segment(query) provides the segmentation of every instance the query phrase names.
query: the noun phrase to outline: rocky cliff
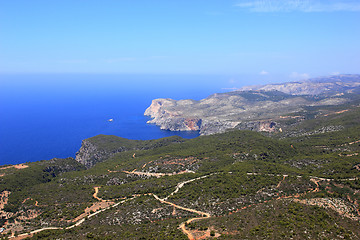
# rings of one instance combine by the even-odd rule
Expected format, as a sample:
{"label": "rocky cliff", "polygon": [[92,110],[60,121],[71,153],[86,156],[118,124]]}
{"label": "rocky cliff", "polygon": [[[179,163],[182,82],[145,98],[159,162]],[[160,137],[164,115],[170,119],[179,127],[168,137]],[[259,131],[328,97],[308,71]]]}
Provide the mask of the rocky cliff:
{"label": "rocky cliff", "polygon": [[87,168],[90,168],[96,164],[96,163],[101,162],[106,159],[107,159],[116,153],[119,152],[126,150],[126,148],[121,147],[117,149],[107,150],[99,148],[99,147],[90,140],[86,139],[82,141],[82,145],[78,152],[77,151],[75,160],[82,164]]}
{"label": "rocky cliff", "polygon": [[260,131],[272,132],[280,130],[280,125],[276,123],[284,115],[288,115],[297,112],[303,111],[305,107],[336,105],[344,103],[348,101],[347,94],[360,88],[360,75],[342,75],[326,78],[319,78],[302,82],[280,84],[276,85],[269,85],[258,87],[250,87],[237,91],[212,95],[205,99],[198,101],[187,99],[189,100],[157,99],[153,100],[151,104],[146,110],[144,115],[152,117],[147,123],[159,125],[161,129],[175,131],[200,131],[200,134],[205,135],[220,133],[232,128],[245,129]]}
{"label": "rocky cliff", "polygon": [[83,165],[87,168],[91,168],[97,163],[102,162],[110,158],[116,154],[121,152],[152,149],[176,143],[182,142],[184,140],[178,136],[174,136],[160,139],[140,141],[141,140],[131,140],[115,136],[109,135],[99,135],[82,141],[82,146],[76,154],[75,160]]}
{"label": "rocky cliff", "polygon": [[188,116],[184,116],[182,112],[173,109],[176,107],[182,107],[186,108],[186,107],[195,103],[197,101],[189,100],[183,100],[177,101],[170,99],[154,99],[150,107],[145,110],[145,115],[150,116],[154,118],[147,123],[153,123],[159,125],[161,129],[175,131],[199,131],[203,121],[199,118]]}

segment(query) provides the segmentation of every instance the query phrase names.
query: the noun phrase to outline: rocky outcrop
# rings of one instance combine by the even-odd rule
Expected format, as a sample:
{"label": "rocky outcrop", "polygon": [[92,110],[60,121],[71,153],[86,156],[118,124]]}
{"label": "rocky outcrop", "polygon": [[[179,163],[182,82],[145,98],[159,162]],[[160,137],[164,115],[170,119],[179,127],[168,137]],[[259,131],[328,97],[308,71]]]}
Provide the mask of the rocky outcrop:
{"label": "rocky outcrop", "polygon": [[73,158],[69,157],[70,158],[62,159],[58,158],[54,158],[50,160],[41,162],[39,164],[44,166],[44,167],[43,171],[48,173],[54,176],[58,176],[60,174],[68,172],[83,170],[85,169],[83,165],[78,162]]}
{"label": "rocky outcrop", "polygon": [[172,111],[171,109],[176,106],[185,106],[190,105],[196,101],[188,100],[177,101],[170,99],[156,99],[152,101],[152,104],[146,110],[144,114],[153,118],[147,122],[159,125],[161,129],[173,131],[199,131],[201,127],[202,121],[200,118],[188,117],[182,117],[182,112],[176,111]]}
{"label": "rocky outcrop", "polygon": [[261,121],[255,121],[243,122],[236,126],[237,129],[244,130],[249,130],[263,132],[274,132],[279,130],[278,125],[275,121],[269,120],[263,120]]}
{"label": "rocky outcrop", "polygon": [[201,135],[209,135],[219,133],[224,133],[226,130],[235,128],[239,123],[238,121],[233,121],[235,122],[229,121],[223,121],[219,120],[213,121],[206,120],[202,121],[203,124],[201,125],[200,132]]}
{"label": "rocky outcrop", "polygon": [[233,93],[215,94],[205,99],[199,101],[189,100],[155,99],[150,106],[146,110],[144,114],[153,118],[147,123],[159,125],[161,129],[173,131],[198,131],[203,135],[225,132],[227,129],[234,128],[240,124],[240,128],[252,129],[258,131],[275,131],[276,128],[266,126],[267,119],[270,117],[275,117],[280,113],[287,113],[300,110],[302,106],[311,104],[307,99],[290,96],[285,97],[283,96],[278,100],[273,98],[280,93],[276,92],[270,92],[266,93],[260,92],[231,92]]}
{"label": "rocky outcrop", "polygon": [[88,168],[89,168],[94,165],[94,161],[95,162],[100,158],[102,158],[103,157],[99,154],[98,153],[97,149],[91,142],[87,140],[83,140],[82,143],[81,147],[77,153],[76,152],[76,156],[75,160],[86,166]]}
{"label": "rocky outcrop", "polygon": [[82,141],[82,145],[78,152],[77,151],[75,160],[80,163],[84,165],[86,168],[90,168],[96,164],[96,163],[101,162],[106,159],[107,159],[113,155],[118,152],[124,151],[126,149],[121,148],[109,151],[99,148],[96,144],[92,143],[89,139],[86,139]]}
{"label": "rocky outcrop", "polygon": [[281,129],[276,123],[282,116],[301,111],[308,106],[315,106],[338,105],[347,102],[346,94],[360,88],[360,75],[340,75],[327,78],[322,78],[298,82],[243,88],[243,90],[211,95],[207,98],[199,101],[189,100],[157,99],[153,100],[151,104],[146,110],[144,114],[152,118],[147,123],[159,125],[161,129],[173,131],[199,131],[201,135],[207,135],[216,133],[220,133],[233,128],[273,132]]}
{"label": "rocky outcrop", "polygon": [[82,146],[76,154],[76,161],[82,164],[87,168],[90,168],[96,164],[104,161],[110,158],[116,154],[116,153],[128,151],[145,150],[152,149],[184,141],[181,137],[175,136],[153,140],[146,140],[142,141],[138,140],[131,140],[115,136],[109,135],[99,135],[82,141]]}

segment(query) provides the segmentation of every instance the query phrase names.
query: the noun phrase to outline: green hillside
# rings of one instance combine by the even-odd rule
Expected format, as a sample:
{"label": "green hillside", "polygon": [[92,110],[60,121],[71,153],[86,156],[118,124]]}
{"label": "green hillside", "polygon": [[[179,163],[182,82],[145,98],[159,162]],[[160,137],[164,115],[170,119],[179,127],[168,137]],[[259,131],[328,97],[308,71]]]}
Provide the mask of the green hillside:
{"label": "green hillside", "polygon": [[[358,104],[346,104],[341,106],[325,108],[314,108],[307,112],[309,117],[304,120],[289,123],[282,133],[271,134],[234,130],[224,133],[187,140],[177,137],[148,141],[136,141],[110,136],[100,135],[87,140],[96,149],[86,155],[90,159],[100,152],[109,152],[92,167],[87,169],[73,158],[26,163],[26,168],[18,169],[10,166],[0,169],[0,180],[2,211],[3,238],[24,234],[32,239],[186,239],[190,238],[247,239],[360,239],[359,211],[360,169],[360,109]],[[34,234],[30,233],[39,229],[43,230]]]}

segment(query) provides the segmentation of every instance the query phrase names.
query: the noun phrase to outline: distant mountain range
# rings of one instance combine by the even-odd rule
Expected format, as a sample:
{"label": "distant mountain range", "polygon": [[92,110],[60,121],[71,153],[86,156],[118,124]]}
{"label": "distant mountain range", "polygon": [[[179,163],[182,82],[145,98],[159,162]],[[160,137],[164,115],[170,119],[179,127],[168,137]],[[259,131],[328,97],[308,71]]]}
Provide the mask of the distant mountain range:
{"label": "distant mountain range", "polygon": [[192,130],[199,131],[201,135],[206,135],[223,132],[232,128],[271,132],[284,130],[281,122],[289,115],[304,115],[305,108],[313,106],[331,106],[346,103],[358,98],[360,91],[360,75],[338,75],[326,77],[318,78],[297,82],[289,82],[287,83],[245,87],[239,90],[220,94],[214,94],[205,99],[198,101],[187,99],[189,100],[157,99],[153,100],[149,108],[147,108],[144,114],[153,118],[147,123],[159,125],[161,129],[175,131],[188,131]]}
{"label": "distant mountain range", "polygon": [[341,92],[346,92],[351,91],[360,87],[360,75],[350,74],[345,75],[338,75],[326,77],[315,78],[303,81],[297,82],[292,82],[276,84],[271,84],[256,86],[247,86],[240,89],[240,91],[260,90],[269,91],[280,91],[288,94],[295,95],[317,95],[325,93],[331,94],[335,94]]}

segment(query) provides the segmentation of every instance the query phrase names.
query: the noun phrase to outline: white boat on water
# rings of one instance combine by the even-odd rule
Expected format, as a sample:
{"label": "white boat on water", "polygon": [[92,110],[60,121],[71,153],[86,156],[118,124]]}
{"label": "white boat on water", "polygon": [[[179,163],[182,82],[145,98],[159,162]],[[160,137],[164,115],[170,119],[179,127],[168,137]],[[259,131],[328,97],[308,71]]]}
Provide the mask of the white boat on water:
{"label": "white boat on water", "polygon": [[111,119],[106,120],[109,122],[113,122],[115,120],[111,118]]}

